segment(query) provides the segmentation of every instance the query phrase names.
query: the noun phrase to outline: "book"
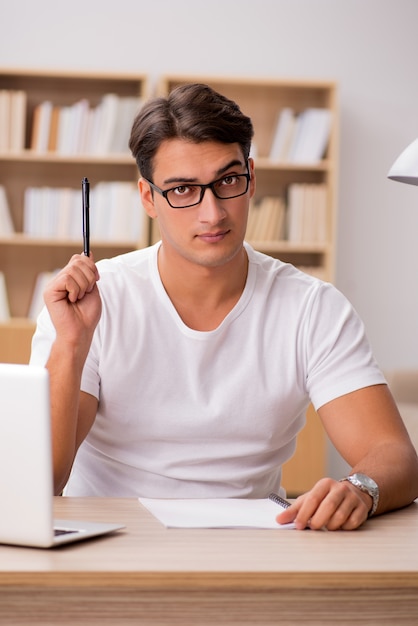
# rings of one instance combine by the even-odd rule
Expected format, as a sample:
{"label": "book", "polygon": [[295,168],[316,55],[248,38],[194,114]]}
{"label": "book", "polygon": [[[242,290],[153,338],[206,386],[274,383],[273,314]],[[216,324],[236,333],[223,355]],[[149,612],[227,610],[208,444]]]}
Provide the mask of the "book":
{"label": "book", "polygon": [[33,117],[33,122],[30,146],[35,152],[46,152],[48,149],[51,119],[53,106],[51,101],[43,101],[35,107]]}
{"label": "book", "polygon": [[271,213],[274,208],[270,196],[264,196],[260,201],[258,205],[258,211],[257,220],[254,228],[253,237],[254,241],[262,241],[270,238],[269,229],[269,224]]}
{"label": "book", "polygon": [[22,90],[13,90],[11,93],[10,120],[10,124],[9,147],[10,151],[17,152],[22,150],[25,148],[26,126],[27,98],[26,92]]}
{"label": "book", "polygon": [[0,152],[6,152],[9,148],[10,119],[11,98],[9,90],[1,89],[0,92]]}
{"label": "book", "polygon": [[255,230],[255,225],[258,213],[258,205],[252,197],[250,200],[246,232],[246,239],[250,241],[254,239],[253,234]]}
{"label": "book", "polygon": [[327,193],[325,184],[302,184],[296,183],[289,186],[288,190],[287,209],[287,240],[297,243],[305,242],[316,243],[322,243],[326,242],[328,233],[327,220]]}
{"label": "book", "polygon": [[286,161],[292,138],[295,128],[296,118],[293,109],[285,107],[280,112],[270,151],[269,158],[274,162]]}
{"label": "book", "polygon": [[331,128],[331,114],[330,110],[323,108],[308,108],[298,115],[296,122],[296,129],[287,157],[290,162],[297,163],[315,163],[321,160],[325,153],[329,140]]}
{"label": "book", "polygon": [[96,141],[92,151],[96,154],[108,154],[111,149],[113,134],[118,114],[119,97],[115,94],[109,93],[103,96],[97,112],[100,117],[99,133],[96,137]]}
{"label": "book", "polygon": [[87,99],[82,99],[70,106],[60,107],[58,119],[58,134],[56,150],[61,154],[69,154],[74,155],[83,153],[85,150],[85,145],[88,121],[89,119],[89,103]]}
{"label": "book", "polygon": [[48,151],[54,152],[57,150],[58,140],[59,125],[60,113],[60,107],[56,106],[53,106],[51,116],[50,122],[50,126],[48,140]]}
{"label": "book", "polygon": [[109,148],[109,153],[125,153],[129,152],[129,139],[134,119],[142,105],[142,100],[138,97],[120,97],[118,103],[118,107]]}
{"label": "book", "polygon": [[2,185],[0,185],[0,237],[9,236],[13,235],[15,231],[14,226],[11,215],[6,193],[5,187]]}
{"label": "book", "polygon": [[303,198],[304,186],[301,184],[291,184],[288,189],[287,204],[286,227],[286,238],[288,241],[297,243],[302,241],[303,215]]}
{"label": "book", "polygon": [[285,235],[285,203],[282,197],[276,196],[278,197],[270,197],[270,214],[268,223],[266,229],[265,240],[274,242],[283,240]]}
{"label": "book", "polygon": [[4,273],[0,271],[0,322],[8,321],[10,318],[10,311],[7,291],[5,278]]}

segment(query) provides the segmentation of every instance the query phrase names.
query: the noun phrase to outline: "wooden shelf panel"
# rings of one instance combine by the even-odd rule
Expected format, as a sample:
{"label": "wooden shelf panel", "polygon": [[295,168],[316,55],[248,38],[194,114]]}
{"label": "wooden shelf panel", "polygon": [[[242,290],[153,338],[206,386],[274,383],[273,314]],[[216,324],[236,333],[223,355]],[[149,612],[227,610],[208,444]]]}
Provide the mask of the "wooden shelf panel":
{"label": "wooden shelf panel", "polygon": [[[0,246],[9,247],[21,246],[26,249],[33,248],[51,248],[52,250],[65,247],[71,249],[75,247],[80,248],[81,236],[79,241],[64,239],[35,238],[21,233],[17,233],[11,237],[0,237]],[[91,243],[99,254],[110,253],[118,254],[131,251],[140,247],[141,242],[129,241],[97,240],[91,236]]]}
{"label": "wooden shelf panel", "polygon": [[0,323],[0,362],[7,363],[28,363],[30,355],[31,342],[35,327],[34,323],[26,319],[15,318],[7,322]]}
{"label": "wooden shelf panel", "polygon": [[124,166],[136,166],[132,156],[128,154],[124,154],[113,153],[109,155],[82,154],[72,155],[65,155],[54,152],[50,152],[40,153],[26,148],[25,150],[12,152],[0,152],[0,163],[3,162],[6,164],[13,163],[21,163],[26,165],[32,163],[60,164],[64,165],[73,164],[86,164],[96,166],[108,166],[112,167],[121,165]]}
{"label": "wooden shelf panel", "polygon": [[275,162],[266,157],[255,157],[255,165],[257,171],[264,170],[271,170],[277,172],[289,172],[294,174],[298,172],[310,172],[314,173],[323,172],[327,172],[332,166],[330,159],[324,159],[319,162],[314,164],[310,163],[293,163],[284,161],[280,162]]}

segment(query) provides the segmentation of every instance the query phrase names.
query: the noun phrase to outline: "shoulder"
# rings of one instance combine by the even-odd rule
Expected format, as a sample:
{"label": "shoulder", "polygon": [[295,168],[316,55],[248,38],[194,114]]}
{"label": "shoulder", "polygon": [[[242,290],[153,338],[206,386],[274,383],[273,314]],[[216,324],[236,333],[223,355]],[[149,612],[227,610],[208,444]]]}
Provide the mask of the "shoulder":
{"label": "shoulder", "polygon": [[128,268],[135,268],[147,263],[157,255],[159,244],[155,244],[155,245],[140,249],[135,250],[113,257],[99,260],[96,264],[101,271],[114,271],[125,267]]}
{"label": "shoulder", "polygon": [[311,273],[304,269],[300,269],[291,264],[257,251],[247,244],[245,245],[249,260],[249,272],[255,285],[255,292],[258,296],[268,298],[270,303],[275,302],[286,307],[288,311],[294,311],[295,307],[300,312],[304,312],[303,316],[306,321],[315,319],[316,323],[324,315],[329,323],[335,322],[338,317],[357,317],[356,311],[345,295],[334,285]]}
{"label": "shoulder", "polygon": [[101,278],[106,278],[107,275],[112,274],[122,275],[126,273],[130,273],[145,274],[150,272],[154,259],[156,260],[158,249],[157,243],[156,245],[133,251],[110,258],[99,260],[96,264],[98,268]]}
{"label": "shoulder", "polygon": [[307,271],[307,269],[300,269],[293,265],[253,249],[252,247],[245,243],[245,248],[247,252],[249,261],[250,271],[255,273],[257,282],[263,281],[277,284],[281,290],[288,288],[304,291],[311,290],[315,291],[322,288],[329,289],[335,289],[331,284],[324,281],[312,271]]}

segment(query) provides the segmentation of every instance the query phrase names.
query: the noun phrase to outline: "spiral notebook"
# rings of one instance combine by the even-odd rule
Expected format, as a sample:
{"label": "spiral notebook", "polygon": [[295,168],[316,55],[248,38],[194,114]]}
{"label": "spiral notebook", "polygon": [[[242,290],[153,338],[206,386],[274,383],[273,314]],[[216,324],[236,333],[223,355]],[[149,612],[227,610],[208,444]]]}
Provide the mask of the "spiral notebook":
{"label": "spiral notebook", "polygon": [[167,528],[247,528],[270,529],[295,529],[294,523],[279,525],[275,519],[278,514],[291,504],[276,494],[270,494],[267,498],[259,499],[231,498],[196,499],[165,499],[139,498],[140,503]]}

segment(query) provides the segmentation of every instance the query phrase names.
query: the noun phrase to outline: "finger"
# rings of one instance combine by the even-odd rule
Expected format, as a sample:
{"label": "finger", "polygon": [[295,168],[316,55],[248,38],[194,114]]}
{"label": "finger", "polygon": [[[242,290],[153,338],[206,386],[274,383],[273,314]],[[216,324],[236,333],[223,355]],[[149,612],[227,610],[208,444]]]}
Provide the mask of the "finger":
{"label": "finger", "polygon": [[85,294],[92,291],[97,281],[97,274],[94,265],[90,267],[84,264],[80,264],[77,260],[74,260],[61,271],[57,275],[48,285],[45,294],[47,299],[57,301],[66,298],[72,303],[83,298]]}
{"label": "finger", "polygon": [[344,523],[341,527],[342,530],[352,530],[357,528],[366,522],[368,518],[368,511],[363,508],[362,506],[358,506],[353,510],[351,514]]}
{"label": "finger", "polygon": [[293,512],[295,526],[299,529],[310,528],[317,529],[321,529],[325,526],[340,504],[344,497],[342,493],[341,484],[329,478],[324,478],[317,482],[311,490],[298,498],[293,506],[296,506]]}
{"label": "finger", "polygon": [[[367,518],[368,511],[365,504],[352,489],[346,489],[344,485],[332,481],[328,486],[330,487],[328,492],[316,506],[315,511],[312,511],[310,518],[307,522],[310,528],[316,530],[324,528],[328,530],[351,529],[355,528],[362,524]],[[302,509],[295,523],[303,524],[306,520],[306,515],[309,515],[309,509],[305,510]],[[307,499],[306,507],[311,504],[311,498],[309,496]],[[318,490],[315,494],[315,501],[321,490]],[[328,485],[322,485],[323,488]]]}
{"label": "finger", "polygon": [[[73,258],[75,262],[79,261],[84,262],[86,266],[90,266],[94,274],[96,282],[100,279],[99,271],[94,261],[94,257],[92,252],[90,251],[89,255],[87,258],[83,253],[79,255],[74,255]],[[86,264],[85,261],[87,259],[89,260],[89,264]]]}
{"label": "finger", "polygon": [[295,521],[296,518],[300,509],[301,504],[302,496],[297,499],[286,509],[276,516],[276,521],[280,524],[287,524]]}

